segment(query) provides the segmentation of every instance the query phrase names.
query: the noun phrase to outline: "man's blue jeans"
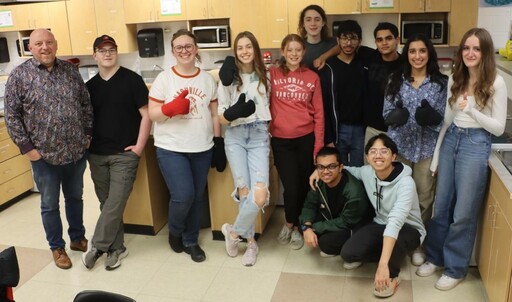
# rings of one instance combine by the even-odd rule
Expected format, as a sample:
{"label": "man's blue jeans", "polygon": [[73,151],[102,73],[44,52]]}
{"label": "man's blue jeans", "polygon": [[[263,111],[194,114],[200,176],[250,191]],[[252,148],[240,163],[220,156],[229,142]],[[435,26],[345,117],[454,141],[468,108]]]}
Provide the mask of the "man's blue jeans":
{"label": "man's blue jeans", "polygon": [[83,202],[82,198],[83,190],[83,176],[86,166],[86,156],[84,155],[79,161],[63,165],[53,165],[46,162],[42,159],[31,163],[34,174],[34,179],[41,194],[41,212],[43,225],[46,233],[46,237],[52,250],[65,247],[65,242],[62,237],[63,230],[59,206],[59,198],[61,185],[64,197],[66,217],[69,225],[68,234],[71,241],[78,241],[84,238],[85,234],[85,228],[83,224]]}
{"label": "man's blue jeans", "polygon": [[441,147],[438,167],[437,186],[433,216],[427,227],[427,234],[424,245],[428,261],[436,265],[445,267],[444,274],[450,277],[458,279],[464,278],[467,272],[475,238],[478,218],[484,198],[488,177],[488,160],[491,148],[491,134],[482,128],[459,128],[452,124],[447,132]]}
{"label": "man's blue jeans", "polygon": [[363,126],[344,124],[339,124],[338,133],[338,140],[336,146],[339,151],[340,151],[342,163],[347,166],[354,166],[359,167],[364,165],[364,147],[365,131],[365,127]]}
{"label": "man's blue jeans", "polygon": [[182,237],[183,245],[187,247],[198,244],[198,237],[201,224],[201,212],[203,205],[208,173],[212,159],[213,149],[202,152],[194,153],[185,153],[169,151],[158,147],[156,151],[160,169],[170,193],[169,212],[168,225],[169,231],[173,236]]}

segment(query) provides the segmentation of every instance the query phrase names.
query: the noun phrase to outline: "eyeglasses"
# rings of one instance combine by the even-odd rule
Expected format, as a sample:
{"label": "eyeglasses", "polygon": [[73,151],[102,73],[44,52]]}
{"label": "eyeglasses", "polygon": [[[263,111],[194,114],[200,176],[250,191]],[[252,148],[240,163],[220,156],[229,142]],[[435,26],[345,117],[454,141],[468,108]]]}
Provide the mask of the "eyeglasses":
{"label": "eyeglasses", "polygon": [[321,165],[320,164],[316,165],[316,169],[320,172],[325,172],[323,171],[327,170],[331,172],[335,171],[340,165],[341,164],[335,163],[325,166]]}
{"label": "eyeglasses", "polygon": [[395,37],[391,35],[389,35],[385,37],[377,37],[375,40],[376,43],[380,43],[384,42],[384,40],[388,42],[389,42],[395,39]]}
{"label": "eyeglasses", "polygon": [[339,37],[339,38],[342,43],[346,43],[350,40],[353,44],[354,43],[359,41],[359,37],[357,35],[347,36],[343,36],[343,35]]}
{"label": "eyeglasses", "polygon": [[390,154],[391,150],[388,148],[382,148],[378,149],[376,148],[372,148],[368,150],[368,154],[372,156],[377,156],[375,155],[379,154],[383,156],[386,156]]}
{"label": "eyeglasses", "polygon": [[108,49],[100,48],[102,49],[97,49],[96,52],[102,55],[106,55],[108,53],[109,55],[113,55],[117,53],[117,49],[115,48]]}
{"label": "eyeglasses", "polygon": [[187,52],[191,52],[194,48],[195,45],[193,44],[188,44],[184,45],[177,45],[173,47],[173,50],[178,53],[182,53],[185,49]]}

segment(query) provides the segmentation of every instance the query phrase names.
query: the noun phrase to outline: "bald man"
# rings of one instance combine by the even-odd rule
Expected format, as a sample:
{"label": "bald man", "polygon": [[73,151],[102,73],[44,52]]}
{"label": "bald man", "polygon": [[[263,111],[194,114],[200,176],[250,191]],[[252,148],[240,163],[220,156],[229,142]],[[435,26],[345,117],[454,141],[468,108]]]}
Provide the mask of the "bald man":
{"label": "bald man", "polygon": [[86,153],[92,134],[93,110],[87,89],[76,67],[69,63],[56,58],[57,42],[53,34],[45,29],[36,29],[30,34],[29,49],[34,56],[14,69],[8,79],[5,91],[5,120],[10,137],[31,162],[35,182],[41,194],[41,212],[44,229],[56,266],[62,269],[68,269],[73,265],[65,250],[65,242],[62,237],[63,230],[59,207],[59,197],[61,186],[64,197],[66,217],[69,225],[70,249],[83,252],[87,250],[87,241],[83,224],[83,176],[86,166]]}

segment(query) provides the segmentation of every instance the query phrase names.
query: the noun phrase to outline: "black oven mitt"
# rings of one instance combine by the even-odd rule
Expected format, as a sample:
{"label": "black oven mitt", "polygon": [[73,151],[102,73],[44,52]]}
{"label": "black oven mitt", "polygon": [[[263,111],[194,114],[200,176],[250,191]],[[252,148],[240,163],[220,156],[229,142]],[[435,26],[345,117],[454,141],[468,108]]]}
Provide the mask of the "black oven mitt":
{"label": "black oven mitt", "polygon": [[440,124],[442,122],[443,118],[436,110],[434,110],[426,99],[421,100],[421,106],[416,109],[415,116],[416,121],[418,125],[423,126],[436,126]]}
{"label": "black oven mitt", "polygon": [[385,125],[390,126],[396,127],[404,125],[407,121],[409,117],[409,113],[407,109],[403,108],[403,104],[402,100],[399,100],[395,102],[396,108],[392,111],[390,112],[388,116],[385,120]]}
{"label": "black oven mitt", "polygon": [[255,111],[255,104],[253,100],[248,100],[246,103],[246,97],[245,93],[242,93],[239,97],[237,102],[227,109],[225,110],[224,115],[223,113],[225,119],[231,122],[239,118],[247,117],[254,113]]}
{"label": "black oven mitt", "polygon": [[223,137],[213,137],[214,145],[212,160],[211,164],[211,168],[215,167],[218,172],[222,172],[226,169],[227,160],[225,152],[224,140]]}
{"label": "black oven mitt", "polygon": [[235,76],[235,73],[239,71],[236,65],[235,58],[232,56],[227,56],[224,61],[219,71],[219,77],[221,81],[224,86],[228,86],[232,84]]}

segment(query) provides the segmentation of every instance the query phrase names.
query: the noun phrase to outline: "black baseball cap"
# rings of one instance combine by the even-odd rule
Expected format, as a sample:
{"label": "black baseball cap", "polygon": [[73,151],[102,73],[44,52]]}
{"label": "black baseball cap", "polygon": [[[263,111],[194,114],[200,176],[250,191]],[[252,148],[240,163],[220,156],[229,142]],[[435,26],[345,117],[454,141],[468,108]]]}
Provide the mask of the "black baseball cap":
{"label": "black baseball cap", "polygon": [[95,39],[93,46],[93,50],[97,49],[98,48],[104,44],[108,44],[107,43],[111,44],[117,48],[117,45],[114,39],[111,37],[107,35],[103,35]]}

